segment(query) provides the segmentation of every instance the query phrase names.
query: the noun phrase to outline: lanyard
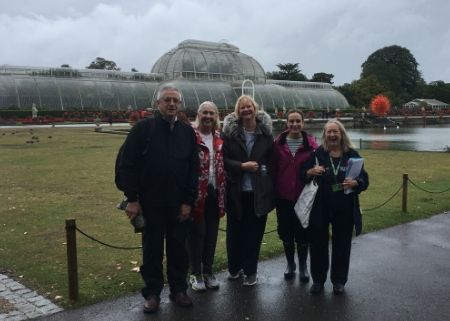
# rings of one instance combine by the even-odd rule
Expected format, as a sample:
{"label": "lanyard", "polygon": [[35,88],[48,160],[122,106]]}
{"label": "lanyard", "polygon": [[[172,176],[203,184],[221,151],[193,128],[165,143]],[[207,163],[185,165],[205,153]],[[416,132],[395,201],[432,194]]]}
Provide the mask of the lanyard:
{"label": "lanyard", "polygon": [[332,168],[335,180],[336,183],[337,181],[337,176],[340,168],[342,157],[341,155],[341,159],[340,157],[337,167],[335,168],[333,160],[331,156],[332,155],[329,155],[330,161]]}

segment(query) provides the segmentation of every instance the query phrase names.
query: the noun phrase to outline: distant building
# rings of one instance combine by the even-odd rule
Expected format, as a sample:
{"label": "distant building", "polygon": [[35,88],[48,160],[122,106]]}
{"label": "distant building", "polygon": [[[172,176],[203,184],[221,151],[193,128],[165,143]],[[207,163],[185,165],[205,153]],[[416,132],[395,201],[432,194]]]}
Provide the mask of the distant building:
{"label": "distant building", "polygon": [[448,109],[449,105],[448,104],[435,99],[426,99],[418,98],[404,104],[403,107],[410,109],[416,109],[420,110],[423,106],[426,110],[430,110],[437,111],[443,109]]}
{"label": "distant building", "polygon": [[269,111],[284,110],[291,108],[322,109],[344,109],[350,107],[344,96],[327,83],[268,80],[262,66],[253,58],[239,51],[238,47],[222,42],[218,43],[194,40],[185,40],[159,58],[149,73],[85,69],[34,67],[25,67],[4,65],[0,66],[0,109],[18,109],[29,110],[34,103],[39,110],[121,110],[150,108],[159,84],[171,82],[182,91],[184,108],[195,111],[201,102],[207,100],[215,102],[218,107],[232,109],[238,97],[243,93],[252,95],[262,108]]}

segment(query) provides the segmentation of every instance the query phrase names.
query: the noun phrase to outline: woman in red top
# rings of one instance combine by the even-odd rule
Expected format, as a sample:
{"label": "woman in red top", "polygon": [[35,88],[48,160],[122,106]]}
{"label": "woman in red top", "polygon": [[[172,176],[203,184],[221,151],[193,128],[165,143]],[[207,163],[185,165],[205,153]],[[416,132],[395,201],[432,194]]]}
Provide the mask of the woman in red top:
{"label": "woman in red top", "polygon": [[287,130],[280,134],[275,140],[272,158],[278,226],[278,233],[280,238],[283,242],[284,249],[287,261],[287,267],[284,275],[285,279],[291,279],[295,276],[296,266],[294,257],[297,243],[300,278],[300,282],[309,282],[309,276],[306,263],[308,254],[308,243],[306,230],[301,225],[294,211],[294,205],[304,186],[304,182],[299,180],[299,169],[304,162],[308,160],[313,152],[318,146],[314,137],[309,135],[303,130],[304,124],[304,120],[303,113],[298,110],[290,110],[287,114]]}
{"label": "woman in red top", "polygon": [[194,291],[204,291],[207,289],[219,289],[219,284],[214,275],[212,270],[217,240],[219,223],[219,219],[224,216],[225,182],[225,178],[223,154],[222,148],[223,142],[220,137],[219,124],[219,116],[217,107],[213,102],[205,101],[199,107],[196,120],[194,127],[196,133],[198,150],[200,162],[199,175],[198,196],[193,209],[193,223],[188,238],[188,246],[191,268],[190,284]]}

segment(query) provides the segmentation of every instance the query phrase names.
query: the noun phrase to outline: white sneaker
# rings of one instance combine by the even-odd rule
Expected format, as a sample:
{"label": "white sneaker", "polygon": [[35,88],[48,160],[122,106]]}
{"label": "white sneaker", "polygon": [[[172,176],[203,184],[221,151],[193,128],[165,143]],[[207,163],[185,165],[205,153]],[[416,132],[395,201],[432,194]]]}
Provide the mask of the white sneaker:
{"label": "white sneaker", "polygon": [[190,278],[190,282],[192,290],[199,292],[206,291],[206,286],[203,278],[202,275],[191,275]]}
{"label": "white sneaker", "polygon": [[256,273],[247,276],[246,274],[244,277],[243,286],[252,286],[256,285],[257,281]]}
{"label": "white sneaker", "polygon": [[237,272],[238,273],[233,274],[229,272],[228,279],[231,280],[236,280],[240,278],[244,275],[243,271],[242,269]]}
{"label": "white sneaker", "polygon": [[204,276],[204,280],[206,287],[206,288],[211,289],[218,289],[219,287],[219,283],[215,277],[214,274],[205,274]]}

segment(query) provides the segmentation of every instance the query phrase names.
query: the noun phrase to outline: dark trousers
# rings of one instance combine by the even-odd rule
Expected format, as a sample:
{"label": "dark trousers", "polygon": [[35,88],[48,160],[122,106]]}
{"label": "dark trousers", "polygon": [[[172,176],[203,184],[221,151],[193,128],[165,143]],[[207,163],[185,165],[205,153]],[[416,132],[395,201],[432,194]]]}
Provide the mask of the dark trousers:
{"label": "dark trousers", "polygon": [[219,221],[217,199],[214,190],[211,196],[209,193],[205,201],[205,207],[203,216],[200,222],[192,223],[189,233],[187,242],[192,274],[211,274],[214,260],[215,253],[218,234]]}
{"label": "dark trousers", "polygon": [[254,207],[254,196],[252,192],[243,192],[241,195],[242,209],[242,217],[240,220],[230,215],[227,216],[227,236],[226,241],[228,261],[228,270],[233,275],[243,268],[245,275],[251,275],[256,273],[260,249],[267,219],[267,215],[260,217],[256,217]]}
{"label": "dark trousers", "polygon": [[337,283],[344,284],[348,281],[348,277],[353,227],[353,219],[352,212],[347,206],[347,209],[337,208],[330,210],[331,213],[328,219],[324,219],[324,223],[320,226],[310,226],[310,251],[311,275],[314,282],[323,284],[326,280],[329,267],[329,225],[331,224],[332,228],[331,263],[331,268],[330,279],[333,284]]}
{"label": "dark trousers", "polygon": [[277,199],[276,202],[277,224],[277,229],[279,237],[284,243],[292,243],[296,242],[298,244],[308,244],[308,229],[303,228],[294,210],[295,202],[287,200],[281,199]]}
{"label": "dark trousers", "polygon": [[179,211],[179,207],[143,207],[146,224],[142,235],[143,255],[143,262],[140,271],[146,286],[142,290],[142,295],[146,298],[150,295],[161,293],[164,283],[163,269],[164,239],[166,242],[166,253],[167,275],[170,291],[174,293],[182,291],[186,291],[187,287],[186,279],[188,270],[189,261],[185,245],[189,224],[187,221],[183,222],[179,222],[177,218]]}

